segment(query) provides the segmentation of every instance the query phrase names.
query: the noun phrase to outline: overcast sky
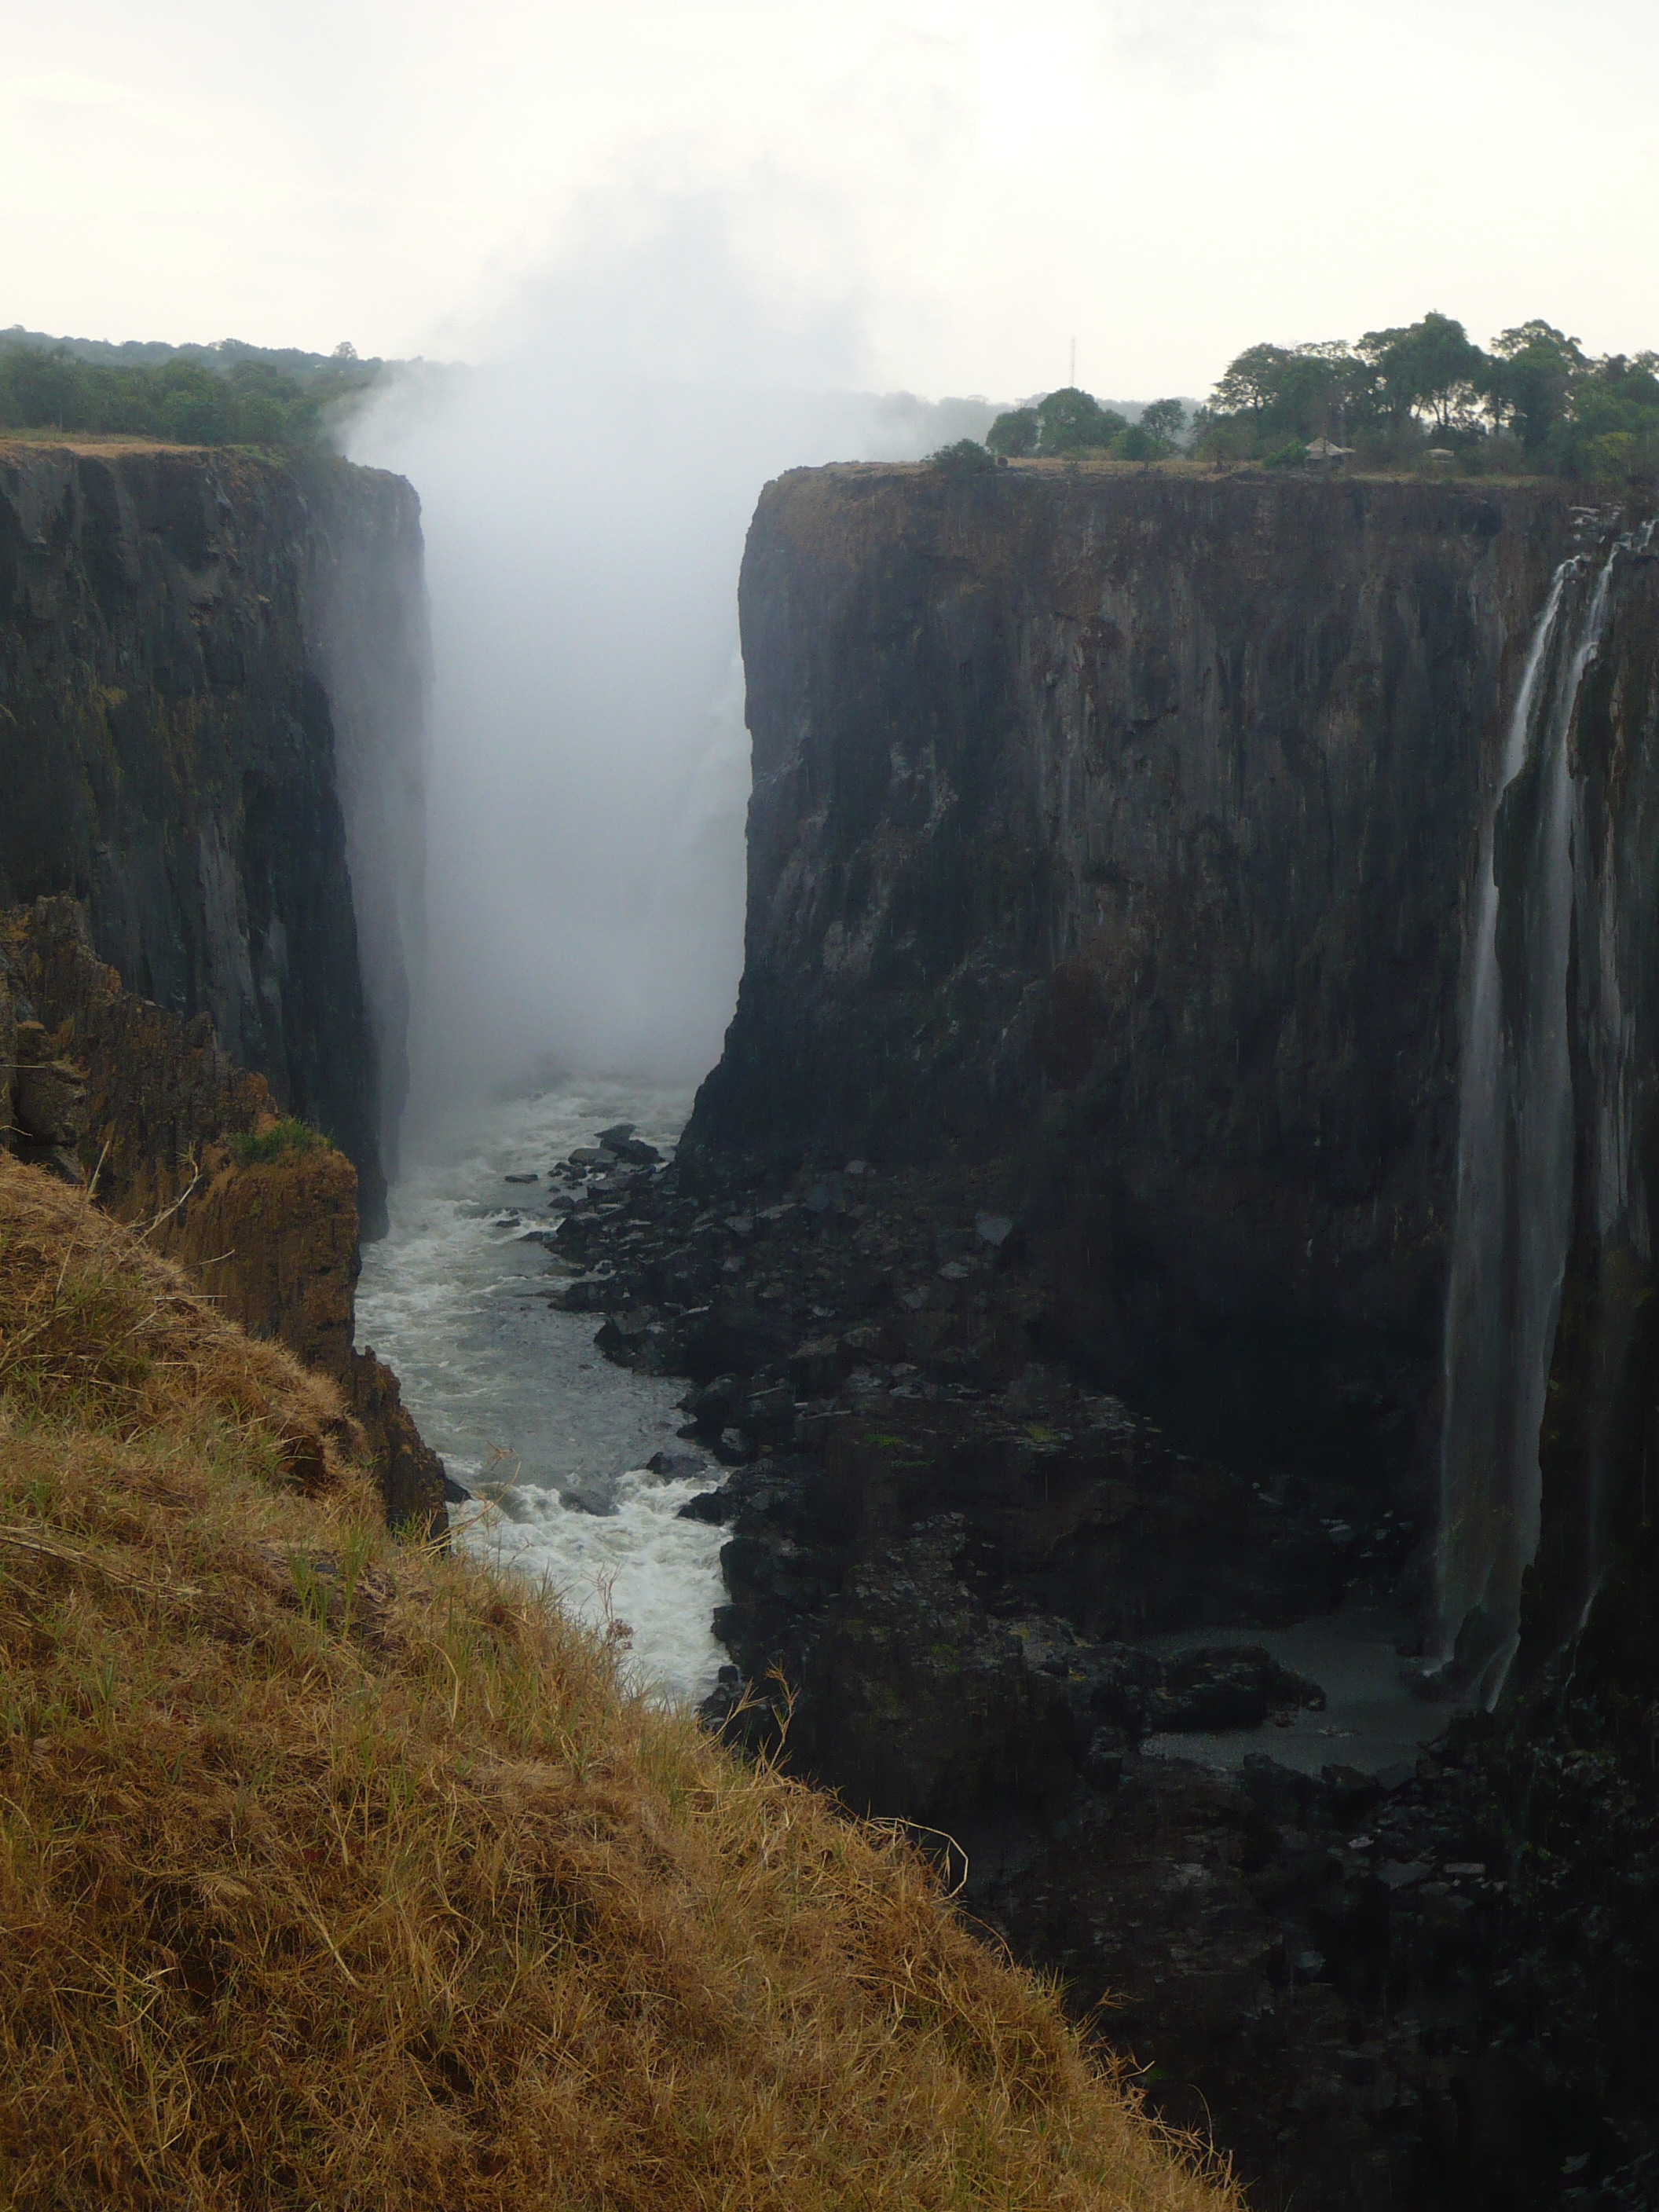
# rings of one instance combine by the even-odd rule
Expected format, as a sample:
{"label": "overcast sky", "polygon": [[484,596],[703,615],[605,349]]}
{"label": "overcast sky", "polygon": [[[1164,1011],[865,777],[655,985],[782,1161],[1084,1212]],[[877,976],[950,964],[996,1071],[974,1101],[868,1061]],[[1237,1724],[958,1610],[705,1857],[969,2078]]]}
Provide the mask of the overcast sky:
{"label": "overcast sky", "polygon": [[1079,381],[1113,397],[1201,392],[1245,343],[1348,335],[1439,307],[1479,337],[1543,313],[1601,351],[1659,343],[1654,240],[1659,210],[1659,6],[1652,0],[846,0],[811,6],[784,0],[297,0],[256,8],[236,0],[0,0],[0,319],[82,336],[244,338],[387,354],[490,355],[547,270],[692,218],[797,337],[795,371],[927,392],[1024,393],[1065,380],[1075,334]]}

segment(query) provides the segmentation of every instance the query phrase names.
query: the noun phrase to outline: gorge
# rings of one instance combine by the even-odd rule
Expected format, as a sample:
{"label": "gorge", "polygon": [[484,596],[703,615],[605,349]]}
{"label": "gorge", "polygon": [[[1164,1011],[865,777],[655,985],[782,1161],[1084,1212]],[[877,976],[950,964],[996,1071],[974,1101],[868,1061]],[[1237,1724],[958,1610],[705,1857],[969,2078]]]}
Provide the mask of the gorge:
{"label": "gorge", "polygon": [[[745,968],[735,1020],[671,1170],[647,1196],[576,1210],[559,1233],[565,1304],[605,1311],[611,1356],[692,1376],[691,1429],[737,1469],[702,1508],[729,1526],[720,1632],[747,1680],[787,1680],[789,1753],[854,1804],[927,1822],[963,1847],[969,1904],[1054,1967],[1166,2076],[1165,2110],[1217,2127],[1261,2203],[1647,2203],[1655,2028],[1632,1983],[1655,1937],[1650,1452],[1654,884],[1649,834],[1655,572],[1640,515],[1572,507],[1557,489],[1025,468],[969,481],[874,467],[797,473],[768,487],[750,535],[740,595],[754,769]],[[1476,1709],[1420,1760],[1449,1713],[1336,1728],[1312,1757],[1282,1626],[1310,1616],[1397,1646],[1392,1672]],[[1206,1767],[1205,1729],[1237,1728],[1230,1778]]]}
{"label": "gorge", "polygon": [[[752,775],[744,976],[725,1048],[667,1164],[667,1115],[609,1087],[568,1112],[550,1091],[442,1201],[506,1247],[510,1297],[646,1382],[618,1453],[636,1454],[677,1377],[686,1420],[661,1473],[702,1559],[721,1531],[723,1676],[704,1711],[738,1741],[929,1837],[965,1907],[1135,2056],[1169,2118],[1214,2130],[1259,2206],[1644,2206],[1659,2189],[1659,1807],[1654,1790],[1654,1151],[1659,1044],[1659,566],[1643,513],[1573,507],[1559,487],[1027,463],[975,477],[877,464],[792,471],[762,492],[738,586]],[[376,1444],[389,1516],[435,1523],[445,1476],[352,1328],[357,1233],[387,1223],[419,934],[426,635],[417,506],[401,480],[338,465],[144,447],[38,446],[0,453],[0,896],[8,916],[0,1017],[15,1148],[88,1178],[251,1324],[337,1375]],[[419,1350],[412,1241],[434,1216],[426,1188],[370,1262],[374,1312]],[[614,1508],[602,1440],[532,1473]],[[403,1374],[415,1417],[447,1420],[428,1368]],[[513,1357],[550,1358],[530,1322]]]}

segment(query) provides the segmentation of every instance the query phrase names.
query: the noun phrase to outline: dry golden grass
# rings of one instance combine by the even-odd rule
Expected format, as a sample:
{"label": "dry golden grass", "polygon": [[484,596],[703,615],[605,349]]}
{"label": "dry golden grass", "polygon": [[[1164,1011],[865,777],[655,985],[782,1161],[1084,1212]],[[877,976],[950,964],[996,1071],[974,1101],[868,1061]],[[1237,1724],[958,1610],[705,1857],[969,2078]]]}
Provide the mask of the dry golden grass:
{"label": "dry golden grass", "polygon": [[124,453],[173,453],[221,449],[192,448],[130,433],[85,431],[64,431],[54,428],[15,428],[0,431],[0,453],[9,447],[45,448],[100,455]]}
{"label": "dry golden grass", "polygon": [[1084,2056],[1049,1992],[994,1958],[951,1917],[926,1865],[900,1838],[848,1822],[812,1791],[732,1759],[693,1723],[624,1695],[606,1649],[520,1589],[456,1559],[391,1542],[327,1386],[213,1316],[169,1267],[64,1188],[0,1159],[0,2203],[9,2207],[651,2209],[1142,2208],[1165,2212],[1237,2205]]}

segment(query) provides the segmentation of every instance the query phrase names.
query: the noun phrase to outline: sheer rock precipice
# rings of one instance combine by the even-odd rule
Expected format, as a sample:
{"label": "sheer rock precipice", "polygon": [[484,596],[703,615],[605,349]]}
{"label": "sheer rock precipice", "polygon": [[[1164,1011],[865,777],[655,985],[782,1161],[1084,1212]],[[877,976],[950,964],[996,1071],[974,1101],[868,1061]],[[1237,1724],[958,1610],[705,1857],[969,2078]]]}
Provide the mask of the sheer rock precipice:
{"label": "sheer rock precipice", "polygon": [[[735,1471],[695,1510],[729,1528],[718,1633],[736,1662],[712,1705],[754,1729],[788,1705],[788,1756],[876,1809],[944,1826],[968,1853],[967,1894],[1087,2002],[1110,1990],[1107,2030],[1157,2063],[1162,2109],[1218,2131],[1265,2205],[1647,2206],[1659,2175],[1659,1812],[1652,1754],[1659,1697],[1659,558],[1640,506],[1574,507],[1553,487],[1026,470],[965,481],[898,468],[802,471],[767,489],[750,532],[741,599],[755,768],[746,969],[736,1017],[675,1164],[653,1181],[575,1195],[555,1248],[583,1270],[552,1295],[605,1314],[610,1356],[692,1375],[691,1425]],[[1265,1733],[1230,1778],[1139,1744],[1121,1691],[1153,1626],[1270,1632],[1274,1620],[1391,1601],[1433,1635],[1442,1368],[1477,869],[1534,647],[1551,732],[1496,806],[1496,952],[1505,1040],[1547,1024],[1566,1039],[1546,1103],[1569,1130],[1571,1203],[1540,1433],[1541,1534],[1522,1586],[1520,1652],[1495,1711],[1468,1713],[1412,1767],[1335,1741],[1318,1776],[1292,1773]],[[1539,1085],[1507,1091],[1487,1133],[1516,1199],[1488,1308],[1504,1330],[1538,1208],[1516,1163]],[[1538,957],[1545,849],[1565,862],[1565,970]],[[1567,554],[1561,623],[1540,623]],[[1395,1653],[1425,1683],[1406,1624]]]}
{"label": "sheer rock precipice", "polygon": [[402,479],[335,462],[119,443],[11,441],[0,448],[0,904],[67,893],[86,903],[96,948],[133,992],[186,1018],[207,1013],[230,1059],[265,1075],[280,1105],[325,1129],[357,1166],[367,1228],[384,1217],[384,1155],[404,1090],[406,991],[402,951],[419,894],[426,632],[418,501]]}
{"label": "sheer rock precipice", "polygon": [[722,1061],[702,1091],[691,1146],[822,1146],[876,1158],[1003,1157],[1049,1285],[1048,1340],[1112,1388],[1158,1407],[1202,1448],[1273,1458],[1342,1452],[1390,1479],[1431,1462],[1446,1247],[1455,1166],[1460,927],[1480,800],[1533,618],[1571,532],[1559,490],[1019,470],[971,480],[873,466],[794,472],[766,489],[750,530],[740,595],[754,766],[745,975]]}
{"label": "sheer rock precipice", "polygon": [[[416,940],[423,862],[424,718],[428,638],[418,501],[403,479],[337,462],[106,441],[55,443],[0,440],[0,1144],[92,1182],[102,1204],[185,1263],[231,1316],[336,1377],[365,1432],[392,1521],[442,1526],[444,1470],[417,1434],[390,1369],[352,1343],[358,1231],[378,1231],[406,1079],[407,950]],[[290,1115],[332,1140],[239,1158],[239,1146]]]}

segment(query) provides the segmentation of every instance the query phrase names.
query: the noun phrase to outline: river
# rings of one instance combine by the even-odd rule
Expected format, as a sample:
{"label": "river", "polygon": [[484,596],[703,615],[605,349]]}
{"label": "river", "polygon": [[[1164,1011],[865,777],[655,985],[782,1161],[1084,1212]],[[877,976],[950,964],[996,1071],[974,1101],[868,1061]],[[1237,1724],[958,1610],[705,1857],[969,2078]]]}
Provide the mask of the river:
{"label": "river", "polygon": [[391,1199],[389,1234],[365,1249],[357,1299],[357,1339],[392,1364],[418,1427],[473,1499],[451,1511],[459,1542],[526,1576],[586,1620],[627,1625],[633,1680],[663,1699],[693,1700],[707,1693],[725,1656],[710,1633],[710,1615],[723,1596],[718,1564],[722,1531],[677,1516],[683,1502],[718,1478],[718,1468],[665,1481],[646,1468],[653,1454],[691,1450],[676,1438],[684,1382],[638,1376],[612,1365],[593,1348],[596,1316],[565,1315],[547,1304],[548,1254],[526,1231],[550,1226],[549,1168],[611,1123],[632,1121],[641,1137],[669,1152],[690,1109],[689,1091],[585,1079],[474,1105],[429,1127],[410,1144]]}

